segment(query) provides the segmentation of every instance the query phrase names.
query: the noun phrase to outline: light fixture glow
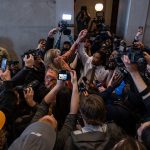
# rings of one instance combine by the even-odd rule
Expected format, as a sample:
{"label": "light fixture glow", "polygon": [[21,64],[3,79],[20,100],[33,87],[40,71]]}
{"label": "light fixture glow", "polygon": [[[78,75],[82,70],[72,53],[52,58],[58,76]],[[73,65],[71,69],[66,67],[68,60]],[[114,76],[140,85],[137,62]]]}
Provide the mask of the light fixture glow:
{"label": "light fixture glow", "polygon": [[101,3],[97,3],[95,6],[95,10],[98,11],[102,11],[103,9],[103,4]]}
{"label": "light fixture glow", "polygon": [[72,15],[70,14],[63,14],[62,16],[62,20],[66,20],[70,21],[72,17]]}

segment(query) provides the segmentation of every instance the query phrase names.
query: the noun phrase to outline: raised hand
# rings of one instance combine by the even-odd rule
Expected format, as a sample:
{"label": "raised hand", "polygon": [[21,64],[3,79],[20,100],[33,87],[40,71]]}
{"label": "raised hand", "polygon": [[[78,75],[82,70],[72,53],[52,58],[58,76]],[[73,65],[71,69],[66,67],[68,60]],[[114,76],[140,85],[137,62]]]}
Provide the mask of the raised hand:
{"label": "raised hand", "polygon": [[149,64],[150,66],[150,56],[147,52],[143,52],[145,60],[146,60],[147,64]]}
{"label": "raised hand", "polygon": [[77,42],[81,42],[85,37],[86,36],[88,31],[86,30],[88,29],[85,29],[81,31],[78,36]]}
{"label": "raised hand", "polygon": [[33,67],[34,63],[34,57],[30,54],[28,59],[27,55],[25,55],[24,59],[23,59],[25,63],[25,66],[31,68]]}
{"label": "raised hand", "polygon": [[58,32],[59,28],[53,28],[53,29],[49,31],[48,36],[48,37],[52,37]]}
{"label": "raised hand", "polygon": [[117,87],[121,82],[123,78],[123,75],[121,73],[117,72],[116,72],[113,77],[111,83],[112,88],[113,87]]}
{"label": "raised hand", "polygon": [[126,55],[125,54],[122,58],[122,60],[126,68],[129,73],[137,72],[138,71],[137,66],[136,64],[132,64],[128,56]]}
{"label": "raised hand", "polygon": [[34,107],[36,104],[36,103],[33,99],[34,95],[34,91],[33,91],[32,87],[30,87],[26,89],[22,92],[24,92],[24,96],[27,103],[30,107]]}

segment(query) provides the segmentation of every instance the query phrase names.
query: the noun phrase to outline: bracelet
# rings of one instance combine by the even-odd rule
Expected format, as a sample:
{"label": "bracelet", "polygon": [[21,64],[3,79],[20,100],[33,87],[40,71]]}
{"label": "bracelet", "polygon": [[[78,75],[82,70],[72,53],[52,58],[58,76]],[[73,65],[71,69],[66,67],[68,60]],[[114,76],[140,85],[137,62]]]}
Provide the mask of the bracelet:
{"label": "bracelet", "polygon": [[150,91],[150,87],[145,88],[142,92],[139,93],[141,97],[142,97],[149,93]]}

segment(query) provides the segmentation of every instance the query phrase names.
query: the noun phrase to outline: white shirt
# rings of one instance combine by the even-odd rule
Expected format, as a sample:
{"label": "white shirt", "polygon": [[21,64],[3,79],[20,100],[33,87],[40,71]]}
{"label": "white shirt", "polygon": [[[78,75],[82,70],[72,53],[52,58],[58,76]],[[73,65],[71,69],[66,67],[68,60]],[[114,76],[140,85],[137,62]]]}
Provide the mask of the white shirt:
{"label": "white shirt", "polygon": [[[84,44],[82,43],[80,43],[78,50],[80,58],[81,58],[82,62],[84,67],[83,72],[81,75],[80,81],[83,79],[81,78],[85,76],[90,82],[91,75],[92,73],[92,69],[94,65],[92,63],[93,56],[89,57],[86,53],[84,49]],[[108,70],[105,70],[104,66],[99,65],[101,66],[96,66],[95,75],[94,80],[99,80],[97,81],[102,82],[107,79],[109,72]]]}

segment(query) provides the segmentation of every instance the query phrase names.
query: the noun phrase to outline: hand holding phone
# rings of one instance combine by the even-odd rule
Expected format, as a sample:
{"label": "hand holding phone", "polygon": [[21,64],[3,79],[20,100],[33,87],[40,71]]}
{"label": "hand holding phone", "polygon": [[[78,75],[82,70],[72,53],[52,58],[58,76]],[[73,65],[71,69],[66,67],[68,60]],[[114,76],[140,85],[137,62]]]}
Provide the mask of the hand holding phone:
{"label": "hand holding phone", "polygon": [[70,75],[68,71],[64,70],[61,70],[58,74],[58,80],[62,80],[65,81],[70,79]]}

